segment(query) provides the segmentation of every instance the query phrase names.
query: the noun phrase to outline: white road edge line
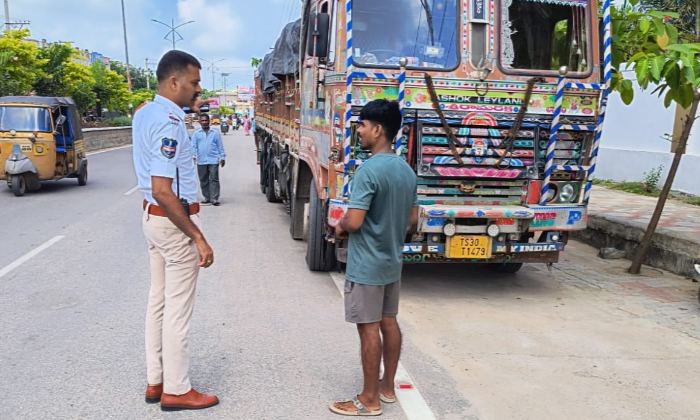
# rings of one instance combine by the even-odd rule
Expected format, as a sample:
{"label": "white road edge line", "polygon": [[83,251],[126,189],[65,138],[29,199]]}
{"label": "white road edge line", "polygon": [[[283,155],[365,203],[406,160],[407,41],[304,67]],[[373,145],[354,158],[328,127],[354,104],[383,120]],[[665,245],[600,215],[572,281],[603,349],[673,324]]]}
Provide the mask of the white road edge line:
{"label": "white road edge line", "polygon": [[126,196],[130,195],[139,189],[139,188],[140,187],[136,186],[135,187],[131,189],[125,193],[123,194]]}
{"label": "white road edge line", "polygon": [[[435,420],[437,419],[420,392],[415,382],[400,361],[399,363],[395,380],[397,384],[400,383],[410,383],[413,389],[396,389],[396,396],[406,416],[410,420]],[[343,273],[331,272],[330,275],[342,297],[344,294],[344,285],[345,279]]]}
{"label": "white road edge line", "polygon": [[6,275],[29,260],[48,248],[58,242],[64,238],[64,236],[56,236],[51,239],[16,260],[8,265],[0,269],[0,278]]}
{"label": "white road edge line", "polygon": [[92,152],[88,152],[87,154],[88,156],[93,155],[119,150],[131,147],[133,146],[130,144],[128,145],[120,146],[101,150],[97,150]]}

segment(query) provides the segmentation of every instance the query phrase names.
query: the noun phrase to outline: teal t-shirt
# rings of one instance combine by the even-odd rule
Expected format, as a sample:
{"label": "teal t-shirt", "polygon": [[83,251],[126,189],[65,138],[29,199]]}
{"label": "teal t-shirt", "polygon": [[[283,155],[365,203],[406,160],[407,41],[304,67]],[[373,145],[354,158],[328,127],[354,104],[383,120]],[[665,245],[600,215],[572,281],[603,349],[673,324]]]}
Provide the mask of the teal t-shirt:
{"label": "teal t-shirt", "polygon": [[408,164],[399,156],[389,153],[382,153],[372,157],[361,165],[357,170],[352,181],[349,208],[367,211],[363,224],[358,231],[349,235],[346,279],[352,282],[368,285],[386,285],[400,280],[403,262],[402,257],[405,237],[409,226],[412,207],[417,206],[417,177]]}

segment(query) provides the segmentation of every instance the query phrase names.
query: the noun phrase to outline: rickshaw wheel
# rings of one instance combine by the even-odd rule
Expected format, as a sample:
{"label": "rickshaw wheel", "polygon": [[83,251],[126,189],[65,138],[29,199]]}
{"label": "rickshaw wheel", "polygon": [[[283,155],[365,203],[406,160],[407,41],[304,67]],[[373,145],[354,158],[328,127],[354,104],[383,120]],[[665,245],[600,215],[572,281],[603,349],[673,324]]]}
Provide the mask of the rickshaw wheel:
{"label": "rickshaw wheel", "polygon": [[88,172],[87,165],[85,165],[82,169],[80,173],[77,178],[79,186],[84,186],[87,184],[88,178]]}
{"label": "rickshaw wheel", "polygon": [[25,180],[23,175],[13,175],[12,178],[12,190],[15,196],[19,197],[24,195],[26,191],[26,185]]}

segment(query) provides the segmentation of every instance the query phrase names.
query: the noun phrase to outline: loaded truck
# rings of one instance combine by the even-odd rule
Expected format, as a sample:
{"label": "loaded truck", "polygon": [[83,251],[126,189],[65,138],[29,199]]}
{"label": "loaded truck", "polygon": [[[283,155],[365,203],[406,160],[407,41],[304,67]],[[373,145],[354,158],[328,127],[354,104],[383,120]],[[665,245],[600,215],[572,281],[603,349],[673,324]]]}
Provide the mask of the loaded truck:
{"label": "loaded truck", "polygon": [[407,263],[483,263],[497,271],[515,273],[525,263],[556,263],[572,232],[586,228],[588,204],[604,120],[610,80],[610,3],[601,5],[601,18],[596,0],[345,0],[304,0],[301,17],[285,27],[273,50],[267,54],[256,70],[255,139],[260,167],[260,187],[269,202],[283,202],[290,216],[290,236],[307,242],[306,262],[312,271],[330,270],[346,257],[346,242],[333,239],[333,228],[347,208],[354,171],[372,156],[360,147],[356,127],[360,109],[369,101],[382,98],[399,101],[403,115],[403,128],[393,143],[394,152],[404,158],[418,176],[419,230],[406,236],[403,259]]}

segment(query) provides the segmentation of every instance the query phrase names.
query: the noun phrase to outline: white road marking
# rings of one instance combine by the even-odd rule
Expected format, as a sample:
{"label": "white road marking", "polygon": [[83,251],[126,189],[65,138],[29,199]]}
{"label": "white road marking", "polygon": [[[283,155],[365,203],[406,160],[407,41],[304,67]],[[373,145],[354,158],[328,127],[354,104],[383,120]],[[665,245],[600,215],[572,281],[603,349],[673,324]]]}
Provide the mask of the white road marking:
{"label": "white road marking", "polygon": [[133,146],[130,143],[129,145],[119,146],[117,147],[100,150],[95,151],[86,153],[88,156],[93,155],[119,150],[131,147]]}
{"label": "white road marking", "polygon": [[1,278],[32,258],[48,248],[59,241],[65,237],[63,236],[56,236],[33,250],[24,255],[8,265],[0,269],[0,278]]}
{"label": "white road marking", "polygon": [[135,187],[131,189],[125,193],[123,194],[126,196],[130,195],[138,190],[139,188],[140,187],[136,186]]}
{"label": "white road marking", "polygon": [[[420,392],[415,382],[403,365],[399,361],[397,372],[395,379],[395,384],[411,384],[411,389],[395,389],[397,398],[406,416],[410,420],[435,420],[437,419]],[[330,275],[342,296],[344,295],[344,287],[345,279],[343,274],[331,271]]]}

